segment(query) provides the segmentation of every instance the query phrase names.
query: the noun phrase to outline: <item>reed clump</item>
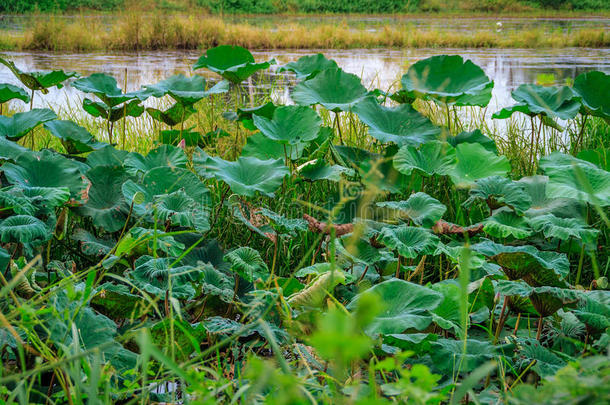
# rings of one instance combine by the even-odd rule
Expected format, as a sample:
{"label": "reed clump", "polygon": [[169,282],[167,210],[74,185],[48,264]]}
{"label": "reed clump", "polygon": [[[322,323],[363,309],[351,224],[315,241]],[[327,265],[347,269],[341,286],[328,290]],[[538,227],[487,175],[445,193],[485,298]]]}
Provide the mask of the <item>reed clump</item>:
{"label": "reed clump", "polygon": [[438,29],[420,29],[408,24],[388,24],[375,31],[352,28],[345,23],[316,25],[295,23],[274,27],[228,22],[220,18],[206,15],[167,15],[156,13],[126,12],[115,17],[109,25],[88,17],[69,19],[42,18],[21,35],[7,35],[0,42],[0,47],[5,50],[14,49],[64,51],[123,50],[203,49],[222,44],[240,45],[252,49],[313,49],[317,48],[344,49],[385,47],[408,48],[546,48],[577,47],[601,48],[610,46],[610,36],[602,29],[585,29],[573,31],[550,31],[540,28],[527,30],[499,32],[490,29],[461,32]]}

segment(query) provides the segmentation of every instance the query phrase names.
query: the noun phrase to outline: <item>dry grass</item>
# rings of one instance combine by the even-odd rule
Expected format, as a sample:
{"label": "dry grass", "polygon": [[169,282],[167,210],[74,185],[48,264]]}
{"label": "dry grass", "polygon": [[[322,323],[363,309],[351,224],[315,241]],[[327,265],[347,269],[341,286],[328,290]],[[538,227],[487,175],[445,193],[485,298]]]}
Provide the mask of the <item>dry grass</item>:
{"label": "dry grass", "polygon": [[388,25],[375,32],[354,29],[344,24],[301,25],[297,23],[281,26],[278,30],[246,24],[230,24],[217,17],[131,13],[117,15],[115,24],[110,28],[89,18],[77,18],[71,21],[49,18],[41,19],[21,36],[4,36],[0,42],[0,49],[16,49],[66,51],[122,50],[187,49],[203,49],[222,44],[240,45],[252,49],[310,49],[314,48],[339,49],[387,47],[406,48],[438,47],[483,48],[517,48],[610,47],[610,35],[602,29],[585,29],[568,33],[559,31],[550,33],[542,28],[516,32],[496,32],[488,30],[461,32],[438,30],[423,30],[400,24]]}

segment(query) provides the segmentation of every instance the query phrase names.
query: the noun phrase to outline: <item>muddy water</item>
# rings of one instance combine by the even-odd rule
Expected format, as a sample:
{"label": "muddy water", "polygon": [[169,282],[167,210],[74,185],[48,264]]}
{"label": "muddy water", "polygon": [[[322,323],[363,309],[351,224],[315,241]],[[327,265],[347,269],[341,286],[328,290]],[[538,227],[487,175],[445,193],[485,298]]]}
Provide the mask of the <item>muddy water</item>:
{"label": "muddy water", "polygon": [[[386,90],[398,85],[402,74],[406,72],[409,65],[420,59],[439,54],[459,54],[479,65],[495,83],[492,102],[489,111],[511,104],[510,91],[523,83],[533,83],[540,79],[560,84],[575,78],[580,73],[591,70],[600,70],[610,74],[610,49],[595,49],[569,48],[565,49],[428,49],[398,50],[394,49],[338,50],[259,51],[253,52],[257,60],[276,58],[279,64],[298,59],[300,56],[322,51],[327,57],[335,59],[342,68],[361,77],[366,87]],[[136,90],[145,84],[153,83],[177,73],[190,74],[192,65],[201,53],[195,52],[162,51],[158,52],[63,54],[35,52],[10,52],[4,53],[23,70],[41,70],[60,69],[77,71],[84,76],[98,71],[114,75],[121,86],[126,82],[128,91]],[[278,74],[272,69],[267,73],[255,77],[248,85],[251,91],[270,92],[277,101],[287,102],[290,87],[295,83],[290,74]],[[38,106],[51,106],[56,109],[67,108],[80,108],[81,93],[68,86],[60,90],[54,89],[43,98],[37,97],[34,103]],[[0,69],[0,82],[18,83],[3,65]],[[218,76],[204,70],[196,71],[213,79]]]}

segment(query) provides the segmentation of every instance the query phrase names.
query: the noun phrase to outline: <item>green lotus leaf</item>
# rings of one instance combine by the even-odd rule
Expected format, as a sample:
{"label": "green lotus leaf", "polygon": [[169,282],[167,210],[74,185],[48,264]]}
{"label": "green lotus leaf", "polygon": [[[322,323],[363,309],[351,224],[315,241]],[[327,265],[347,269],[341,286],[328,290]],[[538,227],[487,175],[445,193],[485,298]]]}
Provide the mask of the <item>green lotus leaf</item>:
{"label": "green lotus leaf", "polygon": [[294,106],[282,106],[275,109],[272,120],[255,114],[253,118],[254,125],[267,137],[285,144],[296,145],[308,142],[317,138],[322,122],[322,121],[316,112],[308,107]]}
{"label": "green lotus leaf", "polygon": [[531,339],[524,339],[519,341],[519,346],[521,349],[518,354],[520,361],[519,367],[523,369],[533,363],[532,370],[542,378],[552,377],[561,369],[566,366],[566,362],[560,357],[555,354],[550,350],[541,345],[537,340]]}
{"label": "green lotus leaf", "polygon": [[519,112],[531,116],[540,116],[550,119],[542,122],[550,126],[557,127],[557,124],[553,124],[552,120],[556,118],[566,120],[574,118],[579,111],[581,105],[579,99],[575,95],[571,88],[566,86],[560,87],[548,87],[531,84],[523,84],[511,93],[513,98],[519,103],[511,107],[505,108],[500,111],[493,114],[492,117],[498,119],[504,119],[508,118],[515,112]]}
{"label": "green lotus leaf", "polygon": [[315,55],[307,55],[303,56],[296,61],[290,62],[278,68],[278,72],[290,71],[296,74],[297,79],[302,80],[311,78],[318,73],[327,69],[337,69],[338,67],[337,63],[331,59],[327,59],[323,54],[319,53]]}
{"label": "green lotus leaf", "polygon": [[402,192],[408,187],[410,178],[396,170],[393,165],[392,148],[387,148],[385,156],[362,149],[346,146],[341,146],[333,145],[331,150],[335,153],[336,160],[343,166],[352,168],[359,174],[361,182],[366,186],[386,191],[398,193]]}
{"label": "green lotus leaf", "polygon": [[317,159],[306,163],[296,168],[302,178],[312,181],[323,180],[327,180],[335,182],[338,182],[346,176],[355,176],[354,170],[340,165],[329,165],[322,159]]}
{"label": "green lotus leaf", "polygon": [[207,296],[217,296],[224,302],[229,303],[233,303],[234,291],[234,280],[224,273],[216,269],[210,265],[203,265],[200,281],[202,290]]}
{"label": "green lotus leaf", "polygon": [[441,294],[423,286],[398,279],[390,279],[374,286],[355,297],[345,308],[355,310],[359,301],[364,294],[372,294],[377,297],[384,308],[364,330],[369,335],[402,333],[407,329],[423,330],[431,323],[431,319],[427,312],[434,309],[439,305],[443,298]]}
{"label": "green lotus leaf", "polygon": [[478,128],[474,130],[469,132],[462,132],[455,136],[448,136],[446,140],[449,144],[455,147],[459,144],[464,143],[477,143],[481,144],[484,148],[493,153],[498,154],[497,147],[494,140],[484,135]]}
{"label": "green lotus leaf", "polygon": [[196,75],[189,78],[180,73],[172,76],[153,85],[148,85],[144,86],[146,94],[158,98],[168,95],[177,102],[184,105],[193,104],[202,99],[212,94],[217,94],[226,93],[229,89],[229,83],[225,81],[221,81],[206,91],[206,80],[202,76]]}
{"label": "green lotus leaf", "polygon": [[528,223],[524,217],[518,215],[512,211],[504,208],[500,208],[494,214],[483,221],[484,226],[483,231],[488,234],[495,237],[504,239],[510,237],[517,239],[523,239],[531,236],[532,231],[529,227]]}
{"label": "green lotus leaf", "polygon": [[297,104],[307,106],[318,104],[329,110],[336,112],[343,111],[349,111],[368,94],[367,90],[362,84],[360,79],[356,75],[344,72],[341,68],[329,69],[320,72],[312,78],[298,84],[291,93],[291,97]]}
{"label": "green lotus leaf", "polygon": [[[165,232],[159,229],[151,229],[134,226],[129,231],[129,235],[136,241],[143,241],[146,239],[146,245],[148,252],[152,253],[156,251],[165,253],[169,256],[181,256],[185,250],[185,244],[178,241],[171,235],[171,232]],[[120,244],[117,251],[118,253],[120,250]]]}
{"label": "green lotus leaf", "polygon": [[440,337],[436,334],[430,333],[410,333],[408,334],[392,334],[384,335],[383,339],[384,343],[401,349],[404,351],[412,351],[421,355],[430,351],[432,342],[436,341]]}
{"label": "green lotus leaf", "polygon": [[521,215],[531,207],[532,203],[532,197],[526,192],[522,183],[514,182],[512,180],[499,176],[491,176],[485,178],[479,179],[475,181],[475,185],[470,190],[470,197],[465,201],[464,205],[469,206],[476,200],[486,201],[488,205],[492,210],[503,206],[508,206],[516,212]]}
{"label": "green lotus leaf", "polygon": [[408,175],[415,169],[429,176],[436,174],[442,175],[446,175],[452,172],[456,162],[456,153],[454,148],[445,142],[435,141],[421,145],[418,149],[412,146],[401,147],[394,157],[394,167],[401,173]]}
{"label": "green lotus leaf", "polygon": [[462,329],[460,325],[461,319],[460,303],[461,301],[461,289],[458,283],[454,280],[449,280],[437,283],[430,286],[431,289],[440,293],[443,298],[440,304],[434,309],[429,312],[432,316],[432,321],[441,328],[447,330],[452,330],[456,335],[461,336]]}
{"label": "green lotus leaf", "polygon": [[179,124],[185,121],[196,112],[193,106],[189,104],[187,105],[177,102],[170,107],[165,110],[160,110],[156,108],[150,107],[146,108],[146,112],[155,120],[163,123],[169,126],[174,126]]}
{"label": "green lotus leaf", "polygon": [[258,251],[249,247],[240,247],[224,255],[226,256],[223,258],[231,264],[231,269],[249,282],[253,282],[259,279],[265,281],[269,275],[269,269],[261,257]]}
{"label": "green lotus leaf", "polygon": [[145,173],[157,167],[182,168],[186,168],[188,161],[183,149],[169,145],[162,145],[150,151],[145,157],[137,153],[132,153],[127,156],[124,161],[124,165],[130,174],[136,174],[139,172]]}
{"label": "green lotus leaf", "polygon": [[73,87],[83,92],[93,94],[100,98],[108,108],[112,108],[124,103],[135,99],[144,98],[145,94],[141,92],[125,93],[118,87],[116,79],[113,77],[103,73],[94,73],[92,75],[78,79],[72,83],[72,88]]}
{"label": "green lotus leaf", "polygon": [[109,145],[102,142],[97,142],[93,136],[84,128],[68,120],[54,120],[56,121],[45,122],[44,127],[51,132],[51,134],[59,139],[66,150],[70,154],[79,154],[101,149]]}
{"label": "green lotus leaf", "polygon": [[141,256],[136,260],[134,270],[126,273],[126,277],[134,283],[134,285],[155,296],[165,299],[167,293],[171,291],[171,296],[178,299],[190,299],[194,297],[196,292],[193,284],[200,278],[201,270],[197,268],[189,266],[185,266],[169,267],[175,260],[171,258],[155,258],[148,256]]}
{"label": "green lotus leaf", "polygon": [[209,211],[200,204],[190,197],[181,189],[170,193],[158,196],[154,200],[153,205],[156,209],[158,219],[162,221],[169,221],[172,225],[177,226],[192,228],[199,232],[205,232],[210,229],[209,218]]}
{"label": "green lotus leaf", "polygon": [[454,184],[458,187],[472,187],[476,180],[492,176],[506,176],[511,169],[510,163],[505,156],[498,156],[484,148],[481,144],[475,143],[463,143],[458,145],[455,149],[457,160],[457,165],[455,165],[449,174]]}
{"label": "green lotus leaf", "polygon": [[20,155],[25,154],[31,154],[32,150],[24,147],[15,142],[14,142],[0,136],[0,160],[16,161]]}
{"label": "green lotus leaf", "polygon": [[54,209],[63,205],[69,201],[70,197],[70,190],[65,187],[29,187],[18,186],[11,188],[14,190],[19,190],[38,210],[40,214],[48,215],[53,212]]}
{"label": "green lotus leaf", "polygon": [[582,150],[577,155],[578,158],[594,164],[601,169],[608,171],[610,171],[610,148],[605,148],[601,146],[594,149]]}
{"label": "green lotus leaf", "polygon": [[300,278],[304,278],[308,276],[312,275],[316,276],[330,271],[332,267],[331,263],[325,262],[320,263],[316,263],[310,266],[305,267],[300,269],[294,273],[294,277]]}
{"label": "green lotus leaf", "polygon": [[524,189],[531,198],[532,202],[531,206],[526,212],[526,216],[533,217],[540,215],[551,214],[563,218],[573,218],[582,219],[585,211],[585,206],[578,201],[568,198],[551,198],[547,197],[548,176],[544,176],[536,175],[537,176],[524,177],[517,182],[524,187]]}
{"label": "green lotus leaf", "polygon": [[66,187],[69,191],[72,198],[77,202],[81,202],[86,201],[87,197],[86,193],[89,183],[81,173],[81,166],[75,162],[51,151],[46,150],[32,154],[23,154],[18,157],[15,164],[11,163],[4,164],[2,168],[6,177],[12,184],[16,184],[21,186],[25,189],[34,187],[49,188],[61,188]]}
{"label": "green lotus leaf", "polygon": [[406,258],[415,258],[421,255],[426,255],[433,254],[440,242],[437,236],[425,229],[416,227],[412,227],[404,225],[393,227],[386,227],[381,230],[377,239],[387,247],[392,250],[398,252],[399,255]]}
{"label": "green lotus leaf", "polygon": [[29,111],[21,113],[17,113],[10,117],[0,116],[0,137],[4,137],[15,142],[20,139],[39,125],[45,122],[57,119],[57,115],[50,109],[33,109]]}
{"label": "green lotus leaf", "polygon": [[27,197],[19,187],[12,187],[7,189],[0,189],[0,212],[6,213],[11,210],[14,214],[36,216],[37,209],[33,202]]}
{"label": "green lotus leaf", "polygon": [[134,117],[139,117],[145,110],[141,104],[141,100],[135,99],[118,106],[110,107],[103,102],[98,102],[85,98],[83,101],[83,109],[94,117],[100,117],[111,122],[115,122],[127,116]]}
{"label": "green lotus leaf", "polygon": [[205,54],[200,57],[193,67],[194,71],[201,68],[206,68],[220,75],[224,78],[235,84],[239,84],[258,71],[269,68],[270,65],[275,63],[274,59],[268,62],[256,63],[251,53],[245,48],[238,46],[221,45],[207,50]]}
{"label": "green lotus leaf", "polygon": [[540,167],[549,178],[547,189],[547,196],[553,198],[571,198],[583,202],[604,207],[610,205],[610,172],[601,169],[591,163],[554,151],[551,155],[543,157],[540,161]]}
{"label": "green lotus leaf", "polygon": [[377,263],[383,259],[383,257],[379,249],[372,246],[366,238],[359,237],[349,234],[348,235],[344,235],[340,238],[335,239],[335,243],[338,252],[346,257],[351,261],[356,263],[360,263],[366,266],[371,266]]}
{"label": "green lotus leaf", "polygon": [[427,227],[432,227],[437,221],[441,219],[447,208],[437,200],[425,193],[421,192],[417,192],[409,196],[408,200],[404,201],[389,201],[377,203],[378,206],[400,211],[400,213],[412,221],[417,225]]}
{"label": "green lotus leaf", "polygon": [[266,208],[262,208],[259,213],[270,221],[270,225],[277,234],[284,235],[290,235],[294,236],[298,232],[302,232],[308,230],[308,225],[306,221],[300,218],[292,219],[279,214],[270,210]]}
{"label": "green lotus leaf", "polygon": [[430,353],[435,367],[445,375],[454,375],[459,371],[461,373],[467,373],[472,371],[496,357],[500,354],[498,348],[489,342],[469,338],[466,342],[466,348],[464,348],[464,342],[460,340],[446,339],[439,339],[431,343],[432,347]]}
{"label": "green lotus leaf", "polygon": [[116,149],[112,145],[108,145],[98,150],[94,151],[87,155],[86,163],[91,167],[102,166],[123,166],[125,160],[129,153],[128,151]]}
{"label": "green lotus leaf", "polygon": [[32,90],[39,90],[44,94],[48,94],[48,88],[54,87],[61,88],[63,87],[62,83],[69,78],[78,76],[77,72],[66,72],[62,70],[29,72],[24,72],[15,66],[14,62],[4,59],[0,57],[0,62],[9,68],[14,75],[28,88]]}
{"label": "green lotus leaf", "polygon": [[4,243],[41,243],[46,241],[51,235],[45,224],[37,218],[27,215],[13,215],[0,222],[0,241]]}
{"label": "green lotus leaf", "polygon": [[[518,246],[510,246],[495,243],[489,240],[484,240],[472,246],[473,250],[491,259],[502,267],[510,280],[515,280],[523,278],[531,284],[544,285],[562,284],[558,281],[568,276],[570,265],[568,259],[564,254],[548,251],[541,251],[530,245]],[[548,279],[548,283],[538,282],[544,279]]]}
{"label": "green lotus leaf", "polygon": [[11,261],[11,255],[8,251],[3,248],[0,247],[0,271],[5,272],[9,265]]}
{"label": "green lotus leaf", "polygon": [[145,310],[146,302],[141,296],[131,293],[128,286],[121,284],[114,284],[110,282],[106,282],[98,287],[95,294],[91,300],[92,307],[109,316],[126,319],[135,318],[145,315]]}
{"label": "green lotus leaf", "polygon": [[6,83],[0,83],[0,104],[7,102],[14,99],[19,99],[26,103],[30,102],[30,96],[25,90],[20,87],[16,86]]}
{"label": "green lotus leaf", "polygon": [[369,135],[383,143],[387,143],[392,142],[401,147],[407,145],[417,147],[428,142],[438,139],[440,132],[440,128],[436,126],[426,117],[407,104],[400,105],[395,107],[387,107],[380,105],[374,97],[367,97],[354,106],[353,110],[359,117],[362,122],[369,126]]}
{"label": "green lotus leaf", "polygon": [[581,98],[582,105],[581,112],[591,115],[600,117],[610,121],[610,99],[605,95],[610,94],[610,75],[599,71],[590,71],[579,75],[575,80],[573,87],[574,92]]}
{"label": "green lotus leaf", "polygon": [[227,161],[220,158],[207,156],[202,150],[199,158],[193,157],[195,167],[199,174],[205,177],[213,177],[228,184],[232,191],[237,194],[250,197],[254,196],[257,191],[265,195],[272,197],[274,192],[282,183],[284,178],[289,172],[288,168],[284,165],[282,159],[276,159],[262,160],[252,157],[240,157],[235,161]]}
{"label": "green lotus leaf", "polygon": [[114,232],[119,230],[125,225],[126,215],[129,209],[122,192],[122,184],[130,178],[124,168],[116,166],[112,167],[102,166],[98,166],[89,170],[86,175],[91,183],[91,187],[89,191],[89,200],[77,210],[81,215],[90,217],[95,225],[104,229],[109,232]]}
{"label": "green lotus leaf", "polygon": [[98,238],[89,232],[83,229],[77,229],[72,235],[72,240],[79,242],[79,246],[83,253],[86,255],[97,257],[103,257],[110,252],[116,243],[115,240]]}
{"label": "green lotus leaf", "polygon": [[438,55],[417,62],[411,66],[401,80],[403,97],[411,100],[417,98],[431,99],[446,104],[461,106],[478,106],[485,107],[491,99],[491,94],[494,83],[485,74],[481,68],[469,60],[464,60],[460,55]]}
{"label": "green lotus leaf", "polygon": [[209,139],[213,139],[216,134],[216,130],[203,135],[198,132],[187,130],[178,130],[163,130],[159,131],[159,141],[161,144],[174,146],[179,145],[181,141],[184,141],[184,145],[188,147],[203,147],[207,144],[210,144]]}
{"label": "green lotus leaf", "polygon": [[557,238],[563,241],[566,241],[572,238],[582,241],[585,245],[591,245],[595,246],[599,230],[588,227],[580,220],[573,218],[559,218],[552,214],[544,214],[529,219],[529,224],[534,231],[543,233],[546,238]]}
{"label": "green lotus leaf", "polygon": [[610,327],[610,297],[606,291],[594,291],[582,296],[577,306],[572,312],[577,318],[595,331],[603,331]]}
{"label": "green lotus leaf", "polygon": [[242,149],[241,155],[245,157],[254,157],[262,160],[271,159],[285,159],[286,154],[290,160],[296,160],[301,157],[306,146],[306,144],[286,145],[281,142],[273,140],[267,137],[260,132],[257,132],[247,137],[246,145]]}
{"label": "green lotus leaf", "polygon": [[257,115],[271,120],[277,107],[271,102],[267,102],[267,103],[253,107],[243,108],[245,107],[238,108],[236,112],[231,111],[223,113],[224,118],[230,121],[240,121],[246,129],[253,131],[257,130],[257,129],[253,121],[253,116]]}

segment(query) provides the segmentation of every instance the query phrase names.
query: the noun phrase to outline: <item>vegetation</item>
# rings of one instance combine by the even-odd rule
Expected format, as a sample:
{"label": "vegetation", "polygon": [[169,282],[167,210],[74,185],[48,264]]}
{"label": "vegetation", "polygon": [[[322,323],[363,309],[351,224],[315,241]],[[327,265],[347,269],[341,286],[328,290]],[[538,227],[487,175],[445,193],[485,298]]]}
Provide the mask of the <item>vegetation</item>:
{"label": "vegetation", "polygon": [[[22,72],[3,59],[29,91],[13,85],[0,86],[5,115],[0,117],[0,393],[2,403],[290,403],[529,404],[537,402],[603,404],[609,402],[610,296],[607,279],[609,266],[610,144],[609,75],[595,71],[580,75],[569,88],[524,84],[512,94],[516,104],[496,113],[510,132],[497,137],[476,116],[489,103],[494,84],[476,64],[456,56],[436,56],[411,65],[396,91],[367,90],[358,79],[321,55],[306,56],[280,68],[297,76],[290,95],[296,105],[278,105],[265,94],[254,97],[243,90],[242,81],[262,75],[275,61],[256,62],[248,50],[228,45],[209,49],[193,67],[213,71],[222,79],[209,84],[202,76],[177,75],[127,94],[105,73],[78,78],[69,84],[85,94],[81,109],[71,121],[46,108],[14,113],[16,106],[76,75],[71,72]],[[515,117],[524,116],[527,126],[519,127]]]}
{"label": "vegetation", "polygon": [[113,17],[111,25],[88,17],[35,19],[23,33],[6,32],[0,41],[0,49],[50,50],[56,51],[197,49],[213,47],[220,43],[243,46],[252,49],[339,49],[384,47],[409,48],[433,47],[476,48],[521,48],[610,47],[610,36],[604,29],[588,28],[564,31],[543,26],[532,29],[506,32],[484,29],[462,32],[440,29],[419,29],[405,21],[383,26],[375,31],[352,27],[345,23],[328,23],[310,24],[306,22],[297,22],[270,26],[245,23],[232,23],[217,17],[169,16],[163,13],[145,14],[135,12]]}

